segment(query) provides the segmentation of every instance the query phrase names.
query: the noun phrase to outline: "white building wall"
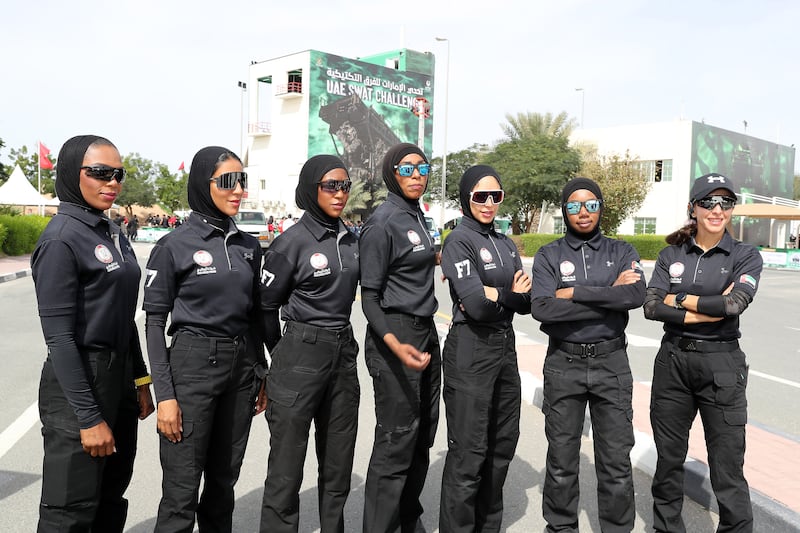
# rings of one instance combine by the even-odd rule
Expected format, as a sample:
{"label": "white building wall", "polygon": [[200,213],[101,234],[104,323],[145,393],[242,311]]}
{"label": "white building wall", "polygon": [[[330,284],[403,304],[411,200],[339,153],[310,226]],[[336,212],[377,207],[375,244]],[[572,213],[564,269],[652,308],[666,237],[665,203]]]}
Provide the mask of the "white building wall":
{"label": "white building wall", "polygon": [[622,126],[598,129],[581,129],[574,132],[570,139],[573,144],[583,142],[595,145],[601,155],[609,155],[618,154],[623,157],[627,151],[631,158],[643,161],[672,160],[672,181],[652,182],[650,190],[642,206],[635,214],[624,221],[618,230],[618,234],[634,234],[634,217],[656,218],[656,233],[661,235],[670,233],[682,226],[686,218],[686,208],[690,187],[692,147],[692,120],[679,120],[674,122],[639,125]]}
{"label": "white building wall", "polygon": [[[248,124],[257,124],[262,117],[269,117],[269,133],[261,133],[250,130],[247,135],[248,154],[247,169],[250,181],[249,198],[268,214],[277,218],[289,214],[297,217],[301,212],[295,205],[294,198],[300,170],[308,157],[309,85],[310,51],[306,51],[250,65],[248,85]],[[302,70],[302,93],[276,94],[280,86],[288,84],[288,71]],[[258,79],[272,76],[272,94],[259,101]],[[259,106],[269,106],[269,111],[265,113]],[[261,188],[262,180],[266,186]]]}

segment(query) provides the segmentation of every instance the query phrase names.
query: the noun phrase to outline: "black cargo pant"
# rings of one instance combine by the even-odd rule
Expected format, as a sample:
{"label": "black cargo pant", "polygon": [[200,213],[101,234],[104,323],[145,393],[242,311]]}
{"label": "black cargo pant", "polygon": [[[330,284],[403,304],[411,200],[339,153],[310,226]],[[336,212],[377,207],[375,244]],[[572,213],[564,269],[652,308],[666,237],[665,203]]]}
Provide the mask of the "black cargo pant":
{"label": "black cargo pant", "polygon": [[[164,533],[191,532],[196,518],[201,532],[231,531],[234,502],[234,486],[238,478],[246,446],[254,408],[255,397],[260,383],[255,371],[256,360],[247,349],[244,338],[220,338],[195,336],[179,332],[174,337],[169,353],[176,398],[182,413],[183,427],[182,440],[174,444],[160,435],[160,457],[163,474],[162,491],[155,531]],[[198,503],[198,495],[201,477],[205,483]]]}
{"label": "black cargo pant", "polygon": [[579,475],[581,438],[588,401],[593,435],[599,519],[603,533],[628,532],[634,527],[635,513],[634,491],[630,455],[634,442],[632,422],[632,393],[633,383],[623,336],[613,340],[590,344],[577,344],[561,342],[551,338],[544,364],[544,396],[542,409],[545,416],[545,428],[548,445],[545,482],[543,492],[543,515],[548,524],[546,531],[578,532]]}
{"label": "black cargo pant", "polygon": [[748,484],[743,473],[747,411],[746,389],[748,370],[745,355],[739,348],[736,341],[723,343],[695,341],[667,336],[664,340],[655,360],[651,399],[651,421],[658,457],[652,488],[654,511],[654,530],[668,532],[686,532],[681,516],[684,492],[684,463],[688,449],[689,432],[698,409],[702,420],[707,448],[711,482],[718,502],[720,519],[717,532],[753,532],[753,517]]}
{"label": "black cargo pant", "polygon": [[318,461],[318,493],[321,532],[326,533],[344,533],[343,509],[349,494],[357,430],[360,393],[356,362],[358,346],[354,340],[351,325],[339,330],[329,330],[291,321],[286,324],[285,332],[272,354],[272,362],[266,388],[269,401],[266,416],[270,430],[270,451],[262,505],[260,531],[264,533],[297,532],[299,527],[299,496],[311,422],[315,425],[316,452]]}
{"label": "black cargo pant", "polygon": [[420,372],[407,368],[394,354],[371,328],[367,328],[365,347],[366,364],[373,380],[376,416],[375,439],[366,479],[363,531],[368,533],[413,532],[423,511],[419,498],[425,483],[429,462],[429,452],[433,443],[438,423],[441,380],[441,358],[437,332],[432,317],[418,317],[397,313],[387,314],[388,325],[402,343],[411,344],[421,351],[430,353],[431,359],[425,370]]}
{"label": "black cargo pant", "polygon": [[443,473],[440,512],[440,529],[441,533],[458,532],[500,532],[503,515],[503,487],[509,466],[514,455],[519,436],[521,389],[513,327],[500,330],[463,323],[452,325],[443,349],[444,397],[447,421],[448,449]]}
{"label": "black cargo pant", "polygon": [[39,408],[44,445],[43,477],[38,532],[123,531],[129,502],[123,497],[131,479],[136,449],[138,414],[137,400],[131,372],[131,362],[127,356],[111,351],[91,351],[81,350],[92,390],[105,421],[113,431],[116,453],[106,458],[92,457],[83,450],[80,438],[80,426],[72,408],[68,403],[56,378],[51,360],[46,360],[42,371],[39,393]]}

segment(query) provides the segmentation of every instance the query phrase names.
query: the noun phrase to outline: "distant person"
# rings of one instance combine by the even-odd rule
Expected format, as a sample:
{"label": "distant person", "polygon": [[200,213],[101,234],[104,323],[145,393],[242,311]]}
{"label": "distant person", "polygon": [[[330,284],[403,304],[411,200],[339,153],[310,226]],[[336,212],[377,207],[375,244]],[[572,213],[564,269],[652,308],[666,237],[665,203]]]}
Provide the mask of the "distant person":
{"label": "distant person", "polygon": [[448,236],[442,254],[441,268],[449,283],[453,318],[443,351],[444,397],[447,418],[448,448],[443,472],[439,523],[441,532],[500,531],[503,515],[503,488],[510,463],[514,456],[520,432],[521,386],[512,320],[516,314],[531,314],[531,281],[523,271],[517,247],[510,239],[494,230],[493,223],[505,195],[498,174],[491,166],[477,165],[467,169],[460,180],[459,193],[464,222]]}
{"label": "distant person", "polygon": [[[345,228],[340,216],[346,205],[352,183],[343,162],[336,156],[316,155],[302,166],[296,191],[296,204],[305,211],[296,224],[275,240],[265,254],[261,290],[261,303],[265,319],[266,343],[271,355],[271,366],[266,388],[270,402],[266,415],[270,431],[269,460],[262,505],[260,531],[264,533],[298,532],[300,520],[299,498],[310,428],[314,422],[318,472],[317,490],[321,532],[344,532],[344,507],[350,490],[360,397],[356,358],[358,350],[350,318],[359,278],[358,241]],[[281,333],[279,311],[286,324]]]}
{"label": "distant person", "polygon": [[141,272],[134,251],[120,229],[104,215],[119,194],[125,173],[118,149],[107,139],[92,135],[69,138],[59,152],[55,190],[61,202],[58,211],[42,233],[30,260],[47,355],[41,375],[38,403],[44,442],[44,454],[38,532],[72,531],[123,532],[129,502],[123,497],[132,475],[137,443],[137,421],[154,412],[148,376],[134,319]]}
{"label": "distant person", "polygon": [[[155,532],[192,532],[196,518],[200,531],[231,531],[235,484],[239,476],[253,415],[266,408],[263,384],[264,354],[261,337],[255,334],[260,323],[259,289],[261,249],[256,237],[237,230],[232,218],[237,212],[248,181],[238,156],[223,147],[210,146],[202,149],[194,156],[188,178],[188,201],[192,210],[188,222],[160,239],[152,249],[148,263],[143,307],[146,312],[147,344],[157,402],[157,427],[160,437],[160,455],[162,470],[162,494],[155,525]],[[171,341],[168,349],[165,337],[168,316]]]}
{"label": "distant person", "polygon": [[131,242],[135,242],[137,240],[137,236],[139,224],[138,218],[135,214],[129,221],[127,226],[128,232],[128,236]]}
{"label": "distant person", "polygon": [[283,221],[281,229],[281,232],[285,232],[286,230],[295,224],[295,220],[293,218],[292,214],[288,214],[284,220]]}
{"label": "distant person", "polygon": [[754,246],[737,241],[726,231],[736,202],[735,187],[730,178],[716,172],[697,178],[692,186],[688,208],[689,223],[666,238],[669,245],[660,252],[647,292],[644,310],[645,318],[664,322],[665,333],[654,363],[650,415],[658,458],[652,482],[654,529],[660,532],[682,532],[686,530],[681,515],[684,493],[684,462],[687,456],[689,432],[699,410],[703,424],[712,486],[719,506],[719,531],[753,532],[753,518],[749,487],[743,472],[747,410],[746,388],[748,377],[748,364],[739,344],[739,316],[746,310],[756,294],[763,265],[760,253]]}
{"label": "distant person", "polygon": [[[629,320],[629,311],[643,304],[646,285],[638,254],[629,243],[604,236],[600,228],[604,199],[599,185],[591,179],[579,177],[566,182],[561,195],[561,210],[567,229],[565,236],[540,248],[534,259],[532,283],[532,314],[549,338],[543,371],[544,377],[543,411],[548,444],[542,506],[548,532],[578,530],[579,479],[581,438],[588,403],[593,432],[599,522],[602,532],[630,532],[634,526],[635,516],[634,490],[630,452],[634,444],[632,417],[633,379],[628,359],[625,329]],[[465,217],[454,232],[466,222]]]}
{"label": "distant person", "polygon": [[430,165],[425,155],[415,144],[403,143],[389,148],[382,161],[382,176],[388,190],[387,198],[366,221],[360,239],[361,296],[363,310],[368,322],[365,344],[366,365],[373,379],[376,422],[373,447],[366,478],[363,528],[364,532],[414,532],[421,526],[422,507],[420,499],[428,471],[430,448],[433,444],[438,424],[441,370],[439,339],[433,316],[438,307],[434,289],[434,274],[437,258],[432,239],[427,231],[419,202],[427,187]]}

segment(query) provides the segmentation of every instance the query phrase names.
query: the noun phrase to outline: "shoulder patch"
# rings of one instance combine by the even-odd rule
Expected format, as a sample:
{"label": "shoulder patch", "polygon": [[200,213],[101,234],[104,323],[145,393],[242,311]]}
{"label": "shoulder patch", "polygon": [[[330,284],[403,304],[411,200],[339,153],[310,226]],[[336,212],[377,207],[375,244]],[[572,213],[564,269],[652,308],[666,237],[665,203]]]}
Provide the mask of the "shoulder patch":
{"label": "shoulder patch", "polygon": [[756,289],[757,283],[756,279],[752,276],[747,274],[743,274],[739,279],[739,282],[750,286],[754,289]]}

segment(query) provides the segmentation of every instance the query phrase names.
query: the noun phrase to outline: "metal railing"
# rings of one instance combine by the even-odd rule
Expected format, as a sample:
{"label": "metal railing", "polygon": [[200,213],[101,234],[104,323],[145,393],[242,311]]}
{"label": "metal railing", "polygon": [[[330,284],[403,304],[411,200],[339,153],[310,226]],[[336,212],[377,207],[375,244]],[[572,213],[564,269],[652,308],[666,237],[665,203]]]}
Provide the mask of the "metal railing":
{"label": "metal railing", "polygon": [[286,84],[279,84],[275,86],[275,91],[274,93],[276,96],[290,94],[302,94],[302,82],[290,82]]}
{"label": "metal railing", "polygon": [[759,195],[752,193],[739,193],[743,204],[749,201],[756,203],[766,203],[776,205],[786,206],[796,208],[800,208],[800,201],[781,197],[771,197]]}

